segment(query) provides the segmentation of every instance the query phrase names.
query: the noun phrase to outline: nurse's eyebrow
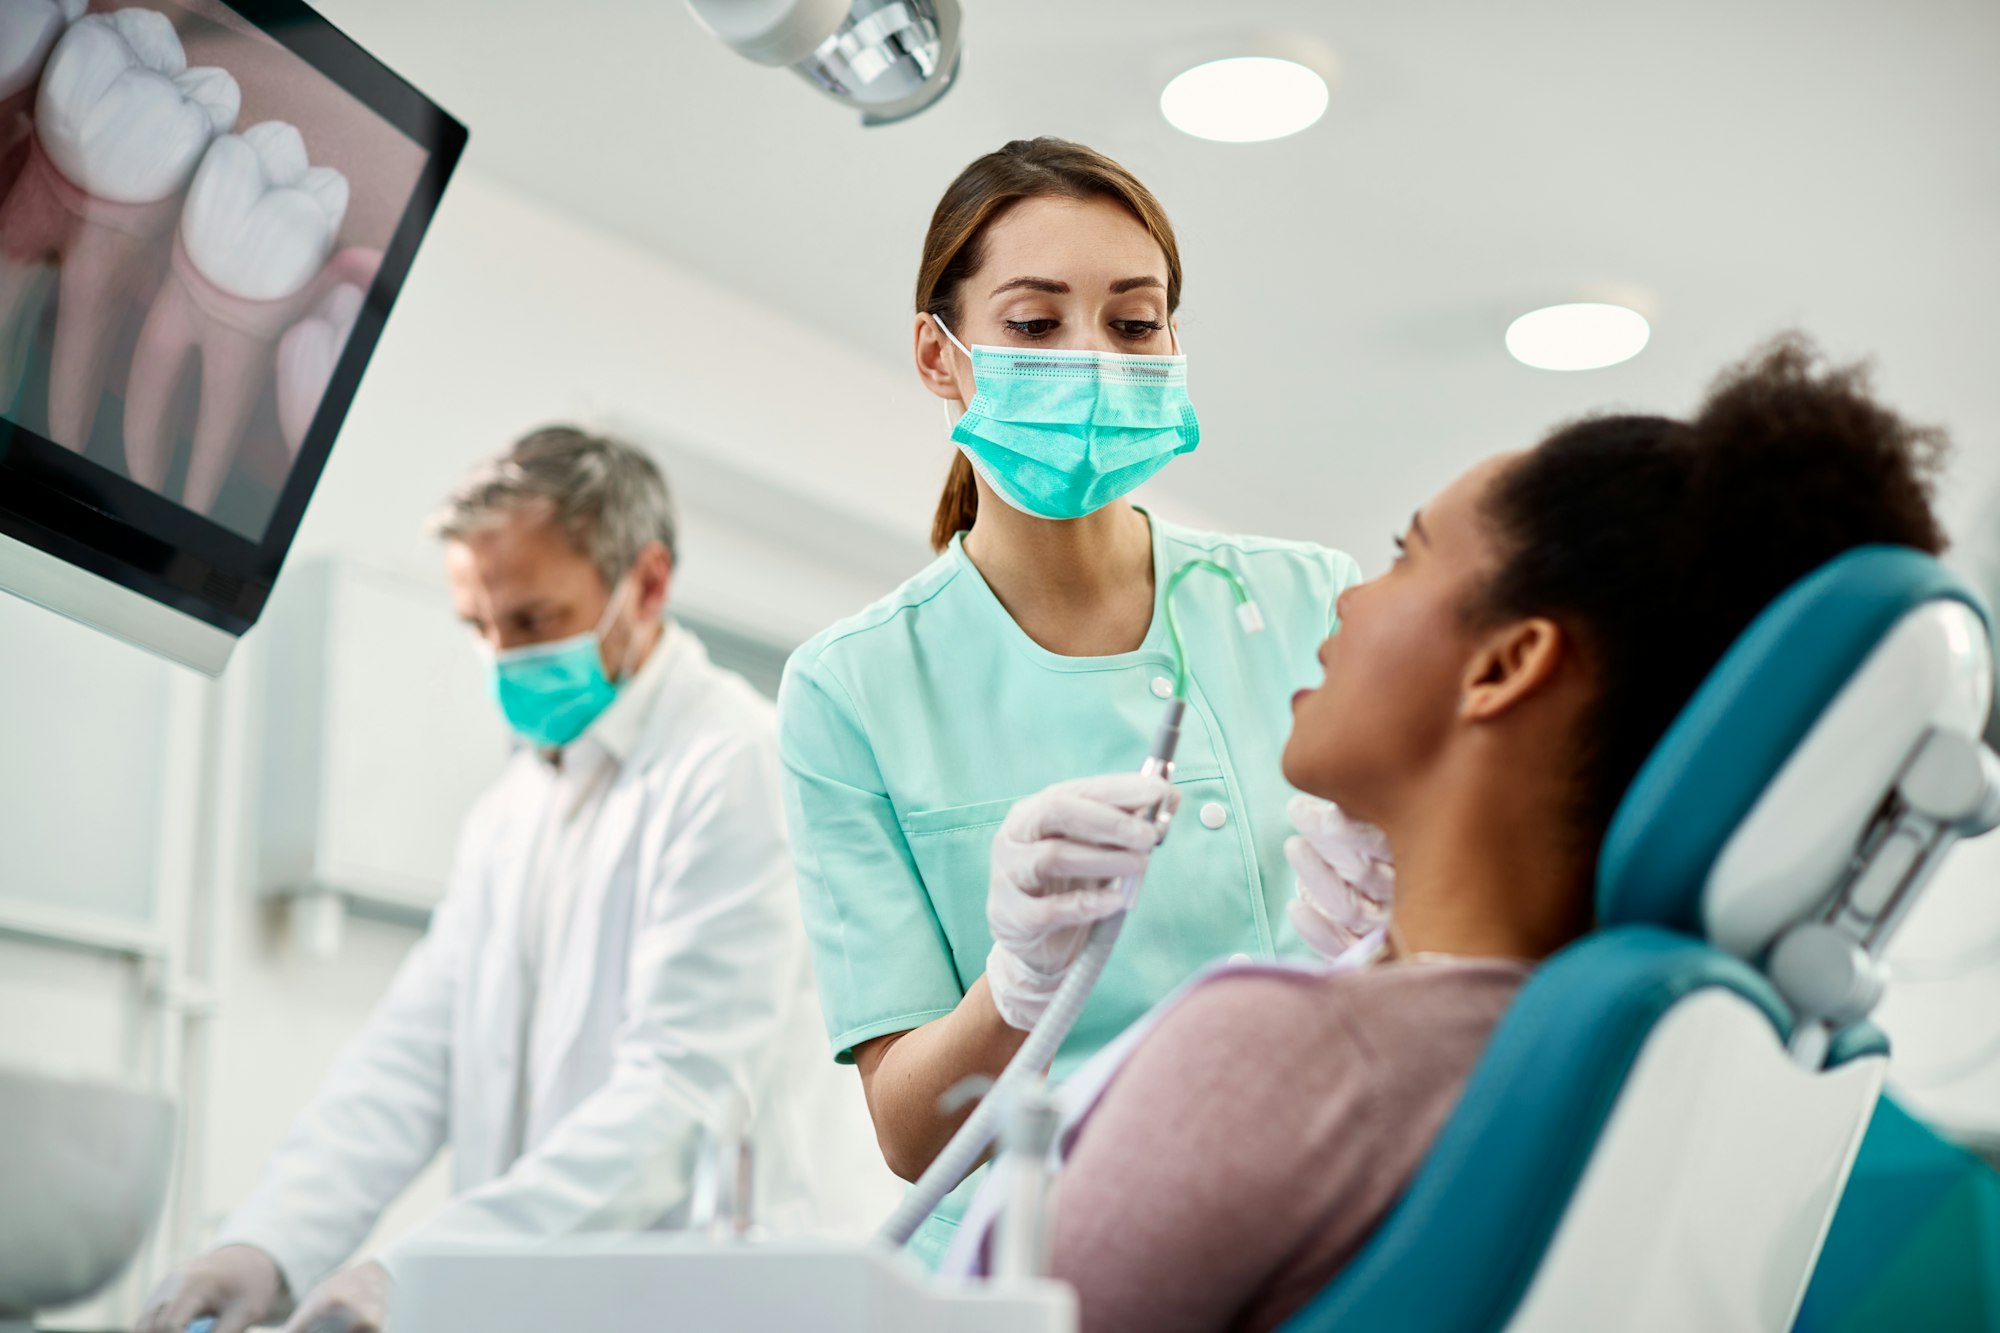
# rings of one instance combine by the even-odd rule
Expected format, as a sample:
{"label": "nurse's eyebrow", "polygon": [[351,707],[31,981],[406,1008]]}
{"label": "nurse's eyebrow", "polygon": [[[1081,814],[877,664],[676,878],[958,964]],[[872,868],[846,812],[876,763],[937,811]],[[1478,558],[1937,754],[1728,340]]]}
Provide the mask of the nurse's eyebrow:
{"label": "nurse's eyebrow", "polygon": [[1415,511],[1412,516],[1410,523],[1410,529],[1415,536],[1423,540],[1426,545],[1431,543],[1421,517],[1421,511]]}
{"label": "nurse's eyebrow", "polygon": [[1033,290],[1053,294],[1068,294],[1071,290],[1067,283],[1039,277],[1016,277],[995,288],[991,295],[996,296],[1012,290],[1023,289]]}
{"label": "nurse's eyebrow", "polygon": [[1143,288],[1155,288],[1164,289],[1165,284],[1157,277],[1148,275],[1123,279],[1111,283],[1109,288],[1110,294],[1120,294]]}

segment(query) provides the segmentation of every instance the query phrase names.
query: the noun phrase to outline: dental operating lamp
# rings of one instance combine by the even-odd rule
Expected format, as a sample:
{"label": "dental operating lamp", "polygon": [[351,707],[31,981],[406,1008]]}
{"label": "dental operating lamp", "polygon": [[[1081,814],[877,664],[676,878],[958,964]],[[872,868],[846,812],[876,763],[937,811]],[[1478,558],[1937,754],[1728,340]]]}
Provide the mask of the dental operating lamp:
{"label": "dental operating lamp", "polygon": [[960,0],[686,0],[698,21],[733,50],[759,64],[788,67],[833,99],[860,110],[864,127],[888,124],[913,116],[939,99],[955,82],[962,56]]}

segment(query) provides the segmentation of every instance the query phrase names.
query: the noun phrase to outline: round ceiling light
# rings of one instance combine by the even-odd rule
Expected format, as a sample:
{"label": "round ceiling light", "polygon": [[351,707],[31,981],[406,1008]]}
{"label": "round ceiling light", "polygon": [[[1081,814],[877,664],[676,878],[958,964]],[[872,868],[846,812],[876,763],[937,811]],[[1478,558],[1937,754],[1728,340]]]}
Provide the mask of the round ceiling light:
{"label": "round ceiling light", "polygon": [[1553,305],[1530,312],[1514,320],[1505,333],[1506,348],[1516,359],[1529,366],[1547,370],[1570,371],[1604,368],[1633,358],[1647,345],[1651,329],[1644,315],[1625,306],[1594,302]]}
{"label": "round ceiling light", "polygon": [[1171,125],[1189,135],[1214,141],[1240,143],[1276,139],[1303,131],[1321,118],[1330,98],[1326,79],[1314,69],[1292,60],[1263,56],[1240,56],[1209,61],[1192,67],[1170,80],[1160,96],[1161,113]]}

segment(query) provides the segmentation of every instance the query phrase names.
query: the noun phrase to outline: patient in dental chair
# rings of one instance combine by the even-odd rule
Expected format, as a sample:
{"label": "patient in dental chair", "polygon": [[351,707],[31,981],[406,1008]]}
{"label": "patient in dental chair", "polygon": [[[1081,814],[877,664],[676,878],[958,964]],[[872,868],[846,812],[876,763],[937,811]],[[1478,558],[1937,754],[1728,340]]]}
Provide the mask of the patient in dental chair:
{"label": "patient in dental chair", "polygon": [[1938,553],[1946,542],[1929,500],[1946,448],[1941,432],[1911,425],[1874,399],[1861,370],[1829,368],[1797,337],[1781,339],[1722,376],[1692,419],[1603,415],[1563,427],[1533,448],[1479,463],[1413,515],[1390,571],[1341,597],[1339,634],[1320,648],[1325,684],[1296,698],[1285,777],[1385,831],[1397,868],[1388,950],[1359,971],[1223,975],[1185,994],[1136,1048],[1084,1122],[1057,1188],[1054,1273],[1079,1289],[1085,1330],[1273,1330],[1306,1303],[1367,1241],[1416,1172],[1513,994],[1535,963],[1589,930],[1598,845],[1624,790],[1673,719],[1738,634],[1790,584],[1852,547],[1887,542]]}

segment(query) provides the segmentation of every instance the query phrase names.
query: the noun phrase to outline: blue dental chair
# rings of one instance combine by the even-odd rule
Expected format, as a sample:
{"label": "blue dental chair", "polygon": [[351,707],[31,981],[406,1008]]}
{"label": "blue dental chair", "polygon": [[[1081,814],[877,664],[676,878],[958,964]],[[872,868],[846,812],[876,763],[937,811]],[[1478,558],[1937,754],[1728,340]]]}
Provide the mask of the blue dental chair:
{"label": "blue dental chair", "polygon": [[2000,761],[1980,741],[1994,693],[1988,615],[1974,592],[1933,559],[1899,547],[1851,551],[1796,584],[1743,633],[1669,730],[1626,794],[1601,850],[1596,930],[1538,968],[1508,1012],[1409,1191],[1368,1245],[1285,1329],[1288,1333],[1790,1329],[1884,1081],[1888,1045],[1865,1018],[1881,994],[1880,951],[1953,841],[2000,825]]}

